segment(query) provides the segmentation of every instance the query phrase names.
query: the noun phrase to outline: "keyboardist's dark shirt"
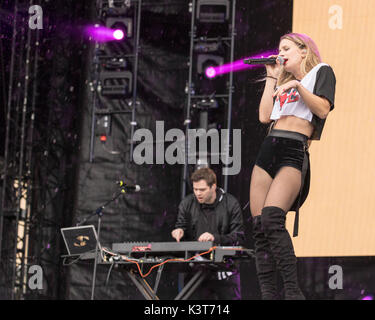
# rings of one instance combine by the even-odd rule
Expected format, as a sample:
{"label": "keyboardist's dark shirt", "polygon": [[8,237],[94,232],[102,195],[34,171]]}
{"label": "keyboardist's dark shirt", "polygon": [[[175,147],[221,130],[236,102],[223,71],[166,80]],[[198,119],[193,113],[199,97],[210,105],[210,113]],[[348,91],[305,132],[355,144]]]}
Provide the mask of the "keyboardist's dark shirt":
{"label": "keyboardist's dark shirt", "polygon": [[216,201],[212,204],[200,204],[202,214],[200,218],[198,219],[197,224],[197,232],[196,232],[198,236],[206,232],[208,232],[212,234],[218,233],[215,227],[216,225],[216,221],[215,208],[217,203]]}
{"label": "keyboardist's dark shirt", "polygon": [[185,241],[194,241],[198,240],[199,236],[205,232],[213,233],[215,240],[215,245],[243,245],[244,239],[244,230],[242,213],[241,208],[236,198],[217,187],[216,201],[212,204],[200,204],[196,199],[194,193],[188,196],[180,203],[177,221],[175,227],[184,229],[184,237],[180,240]]}

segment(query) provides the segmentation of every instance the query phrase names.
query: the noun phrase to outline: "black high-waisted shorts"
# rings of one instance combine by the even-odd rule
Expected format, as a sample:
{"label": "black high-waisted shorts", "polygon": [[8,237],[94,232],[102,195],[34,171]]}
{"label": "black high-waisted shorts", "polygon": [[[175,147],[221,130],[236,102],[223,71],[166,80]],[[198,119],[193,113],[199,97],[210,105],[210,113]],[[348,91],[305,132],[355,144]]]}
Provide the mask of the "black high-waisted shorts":
{"label": "black high-waisted shorts", "polygon": [[[306,148],[308,137],[300,133],[275,129],[273,129],[262,143],[261,148],[256,160],[255,164],[263,169],[274,179],[278,171],[285,166],[290,166],[296,168],[302,172],[304,156],[306,151],[308,162],[308,166],[303,185],[300,202],[300,207],[306,199],[309,191],[310,181],[310,167],[309,154]],[[290,210],[295,211],[297,204],[298,197]]]}

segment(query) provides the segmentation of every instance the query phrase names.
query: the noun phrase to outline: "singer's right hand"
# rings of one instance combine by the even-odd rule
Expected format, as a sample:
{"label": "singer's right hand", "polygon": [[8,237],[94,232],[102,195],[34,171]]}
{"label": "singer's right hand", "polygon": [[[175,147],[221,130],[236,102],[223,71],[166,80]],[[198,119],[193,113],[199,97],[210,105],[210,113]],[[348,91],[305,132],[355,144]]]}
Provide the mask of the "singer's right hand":
{"label": "singer's right hand", "polygon": [[[265,65],[267,73],[267,76],[272,76],[270,77],[278,78],[280,74],[280,62],[277,58],[275,64],[267,64]],[[269,58],[276,58],[279,56],[277,55],[270,55]]]}
{"label": "singer's right hand", "polygon": [[184,235],[184,230],[180,228],[176,228],[178,229],[174,229],[171,234],[173,238],[175,238],[178,243],[180,240]]}

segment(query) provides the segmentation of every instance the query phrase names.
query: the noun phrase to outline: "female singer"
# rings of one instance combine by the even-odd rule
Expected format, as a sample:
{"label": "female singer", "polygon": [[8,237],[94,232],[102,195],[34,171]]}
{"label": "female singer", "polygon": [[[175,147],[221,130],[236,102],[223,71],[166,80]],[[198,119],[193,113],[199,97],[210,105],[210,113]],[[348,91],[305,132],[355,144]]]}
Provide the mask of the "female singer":
{"label": "female singer", "polygon": [[259,108],[259,120],[263,123],[271,123],[271,130],[263,142],[252,172],[250,187],[250,207],[253,218],[253,234],[255,250],[257,273],[263,299],[275,299],[277,292],[275,277],[277,268],[283,279],[285,299],[306,299],[298,286],[296,259],[292,242],[289,234],[285,227],[286,213],[290,211],[296,211],[294,230],[294,236],[297,236],[298,222],[298,209],[304,202],[308,194],[310,182],[310,165],[308,148],[311,140],[320,140],[322,131],[327,115],[334,107],[335,86],[336,82],[334,72],[330,66],[322,62],[317,46],[311,38],[304,34],[290,33],[281,37],[279,45],[279,54],[275,64],[266,66],[266,82]]}

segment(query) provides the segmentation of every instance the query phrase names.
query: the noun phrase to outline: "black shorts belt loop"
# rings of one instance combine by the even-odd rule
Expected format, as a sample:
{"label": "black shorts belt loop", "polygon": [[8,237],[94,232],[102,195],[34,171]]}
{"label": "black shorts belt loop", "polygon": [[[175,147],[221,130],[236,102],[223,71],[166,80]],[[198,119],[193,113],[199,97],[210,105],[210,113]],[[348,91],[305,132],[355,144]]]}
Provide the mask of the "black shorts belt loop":
{"label": "black shorts belt loop", "polygon": [[293,233],[293,237],[298,236],[299,220],[299,210],[302,193],[303,188],[306,175],[309,166],[308,143],[308,138],[307,136],[297,132],[288,131],[286,130],[272,129],[268,135],[271,136],[288,138],[297,140],[303,142],[304,146],[304,156],[301,175],[301,186],[295,211],[296,212],[295,216]]}

